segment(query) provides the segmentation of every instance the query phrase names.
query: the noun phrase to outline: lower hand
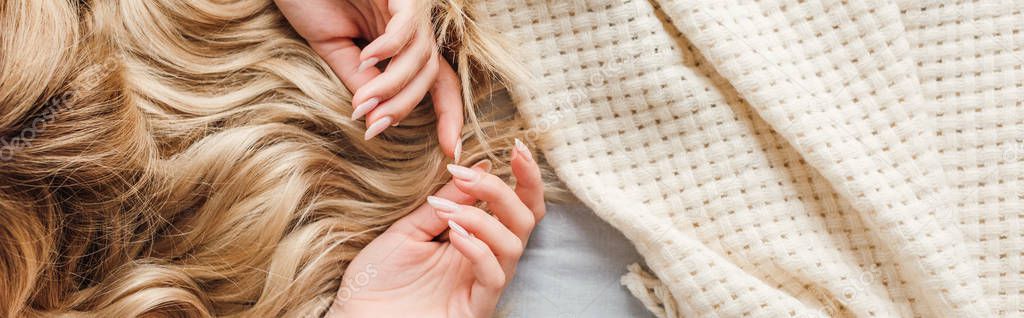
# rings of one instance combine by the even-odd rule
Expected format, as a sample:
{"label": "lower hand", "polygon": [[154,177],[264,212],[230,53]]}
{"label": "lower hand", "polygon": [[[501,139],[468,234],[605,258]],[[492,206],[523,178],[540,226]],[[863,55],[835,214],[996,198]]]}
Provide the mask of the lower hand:
{"label": "lower hand", "polygon": [[[398,221],[361,251],[347,268],[339,292],[327,317],[491,317],[506,283],[513,277],[517,264],[532,230],[545,213],[543,186],[539,169],[528,149],[518,141],[510,164],[518,185],[513,190],[499,178],[488,173],[490,163],[479,164],[471,168],[448,166],[455,178],[409,215]],[[491,214],[473,206],[477,199],[486,202]],[[447,241],[436,241],[435,237],[450,228]]]}

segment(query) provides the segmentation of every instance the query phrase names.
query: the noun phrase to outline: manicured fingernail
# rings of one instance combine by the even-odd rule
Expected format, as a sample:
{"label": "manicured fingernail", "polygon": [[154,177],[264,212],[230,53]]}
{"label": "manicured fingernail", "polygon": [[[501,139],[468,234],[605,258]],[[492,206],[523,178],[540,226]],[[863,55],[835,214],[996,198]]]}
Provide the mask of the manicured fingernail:
{"label": "manicured fingernail", "polygon": [[463,181],[470,182],[475,182],[479,177],[478,172],[472,169],[452,164],[448,164],[447,169],[454,177]]}
{"label": "manicured fingernail", "polygon": [[458,164],[460,162],[462,149],[462,144],[461,139],[459,139],[456,144],[454,152],[454,163]]}
{"label": "manicured fingernail", "polygon": [[436,212],[446,218],[450,218],[452,214],[453,214],[459,210],[459,205],[452,201],[442,198],[434,196],[428,196],[427,201],[430,206],[436,210]]}
{"label": "manicured fingernail", "polygon": [[489,173],[491,170],[492,166],[492,162],[488,159],[484,159],[471,166],[474,168],[478,168],[485,171]]}
{"label": "manicured fingernail", "polygon": [[388,128],[392,121],[391,117],[387,116],[389,117],[384,117],[379,119],[368,127],[364,135],[364,140],[368,140],[376,136],[382,132],[387,128]]}
{"label": "manicured fingernail", "polygon": [[457,233],[461,236],[465,238],[469,238],[469,234],[464,228],[453,221],[452,220],[448,220],[448,224],[451,230],[455,231]]}
{"label": "manicured fingernail", "polygon": [[356,120],[362,117],[375,108],[379,103],[379,99],[375,97],[364,102],[356,107],[353,112],[351,116],[351,120]]}
{"label": "manicured fingernail", "polygon": [[361,62],[357,69],[357,73],[365,71],[367,69],[372,66],[376,65],[380,60],[380,59],[375,57],[371,57],[371,58],[365,60]]}
{"label": "manicured fingernail", "polygon": [[528,159],[532,160],[532,154],[529,149],[520,139],[516,138],[515,137],[514,144],[515,142],[515,147],[518,152],[523,155]]}

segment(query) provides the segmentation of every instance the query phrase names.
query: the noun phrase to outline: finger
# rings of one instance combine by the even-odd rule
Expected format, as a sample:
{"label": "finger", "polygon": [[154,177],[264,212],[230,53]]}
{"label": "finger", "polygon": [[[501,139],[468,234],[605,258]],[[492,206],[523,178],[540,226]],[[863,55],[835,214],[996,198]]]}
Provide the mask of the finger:
{"label": "finger", "polygon": [[[379,134],[390,125],[395,125],[405,118],[420,102],[424,96],[436,79],[439,66],[436,58],[429,61],[426,66],[409,85],[405,87],[402,91],[373,110],[367,116],[367,122],[371,123],[363,138],[367,140]],[[387,124],[377,124],[382,120]]]}
{"label": "finger", "polygon": [[462,95],[460,93],[462,87],[458,77],[449,63],[439,56],[439,71],[436,81],[430,91],[434,109],[438,118],[437,123],[438,136],[441,149],[448,157],[455,159],[456,165],[460,159],[461,145],[461,131],[464,123]]}
{"label": "finger", "polygon": [[534,159],[530,150],[522,141],[517,138],[515,140],[511,162],[512,171],[516,179],[516,185],[515,192],[520,199],[533,213],[535,222],[539,222],[543,218],[546,212],[544,197],[544,186],[539,167]]}
{"label": "finger", "polygon": [[454,177],[454,183],[461,191],[487,203],[489,208],[499,220],[525,243],[535,224],[534,215],[519,199],[515,192],[496,176],[467,168],[450,164],[447,169]]}
{"label": "finger", "polygon": [[357,90],[353,97],[353,104],[360,104],[375,99],[379,101],[385,101],[397,94],[417,75],[436,50],[431,38],[423,36],[415,36],[412,44],[391,60],[384,72],[370,80]]}
{"label": "finger", "polygon": [[[436,215],[433,208],[427,204],[423,204],[408,215],[395,222],[387,231],[406,236],[415,241],[430,241],[447,229],[448,227],[445,220],[439,219]],[[453,182],[449,182],[433,195],[439,197],[461,204],[472,204],[477,201],[475,198],[463,192],[456,187]],[[473,170],[484,172],[489,171],[492,164],[488,161],[481,161],[472,167]]]}
{"label": "finger", "polygon": [[487,245],[495,254],[508,275],[512,270],[522,254],[524,246],[519,238],[495,218],[486,212],[473,206],[460,204],[438,197],[429,197],[428,202],[434,209],[439,219],[451,220],[460,225]]}
{"label": "finger", "polygon": [[360,60],[367,62],[364,64],[373,65],[381,61],[396,55],[410,42],[417,29],[416,24],[419,23],[415,17],[412,10],[408,10],[397,14],[391,17],[385,28],[385,32],[364,47],[360,56]]}
{"label": "finger", "polygon": [[460,225],[452,221],[448,221],[447,223],[454,234],[450,235],[452,245],[465,257],[469,260],[473,268],[477,283],[486,288],[499,289],[503,288],[505,283],[505,273],[498,261],[496,257],[487,245],[480,240],[470,235],[468,231]]}
{"label": "finger", "polygon": [[[381,73],[377,68],[370,68],[360,71],[358,70],[360,50],[358,46],[349,38],[336,38],[326,41],[311,42],[310,45],[317,54],[322,57],[336,75],[351,92],[355,92],[371,80]],[[354,99],[352,105],[358,105]]]}

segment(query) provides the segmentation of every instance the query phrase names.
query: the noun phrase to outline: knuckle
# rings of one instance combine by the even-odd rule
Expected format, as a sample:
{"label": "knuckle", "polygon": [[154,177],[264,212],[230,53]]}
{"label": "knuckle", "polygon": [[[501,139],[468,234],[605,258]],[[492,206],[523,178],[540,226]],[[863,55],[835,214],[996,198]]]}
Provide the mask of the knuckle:
{"label": "knuckle", "polygon": [[499,273],[493,276],[495,286],[498,287],[503,287],[506,283],[507,278],[504,272],[505,271],[499,271]]}
{"label": "knuckle", "polygon": [[542,207],[540,208],[538,208],[536,212],[536,221],[534,222],[538,223],[545,217],[546,213],[546,209]]}
{"label": "knuckle", "polygon": [[525,209],[524,217],[523,217],[525,221],[524,223],[527,228],[528,229],[532,230],[536,225],[538,221],[533,215],[532,211],[529,211],[529,209]]}
{"label": "knuckle", "polygon": [[519,237],[515,237],[514,243],[515,243],[514,247],[510,250],[509,255],[512,258],[518,260],[523,254],[525,250],[524,249],[524,245],[523,241]]}
{"label": "knuckle", "polygon": [[438,63],[432,52],[427,51],[422,58],[418,61],[421,66],[420,72],[423,72],[424,76],[428,76],[433,78],[437,78],[433,74],[439,70]]}
{"label": "knuckle", "polygon": [[524,252],[525,251],[521,248],[517,247],[517,248],[512,249],[506,253],[507,255],[506,254],[507,259],[512,260],[510,261],[515,261],[519,260],[522,256]]}

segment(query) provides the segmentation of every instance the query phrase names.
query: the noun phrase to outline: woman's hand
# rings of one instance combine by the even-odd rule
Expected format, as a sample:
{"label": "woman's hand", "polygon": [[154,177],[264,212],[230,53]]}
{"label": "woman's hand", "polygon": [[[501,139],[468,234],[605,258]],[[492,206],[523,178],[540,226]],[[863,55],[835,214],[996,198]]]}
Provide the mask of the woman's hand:
{"label": "woman's hand", "polygon": [[[471,168],[448,166],[455,178],[415,211],[398,221],[361,251],[347,268],[339,292],[327,317],[490,317],[507,282],[511,280],[530,234],[545,212],[542,183],[539,168],[526,147],[517,141],[511,164],[517,184],[514,190],[497,177],[488,173],[489,163],[483,163]],[[433,239],[449,227],[449,241],[438,242]],[[486,202],[491,214],[471,205],[478,200]]]}
{"label": "woman's hand", "polygon": [[[442,150],[449,157],[456,158],[461,150],[460,139],[463,122],[463,110],[459,80],[452,68],[439,54],[430,19],[432,1],[426,0],[275,0],[278,7],[293,27],[330,66],[334,72],[353,93],[353,120],[366,116],[367,129],[364,138],[369,140],[390,126],[396,125],[412,111],[429,91],[438,117],[438,133]],[[382,73],[375,64],[391,59]],[[370,43],[361,49],[354,40],[364,40]]]}

